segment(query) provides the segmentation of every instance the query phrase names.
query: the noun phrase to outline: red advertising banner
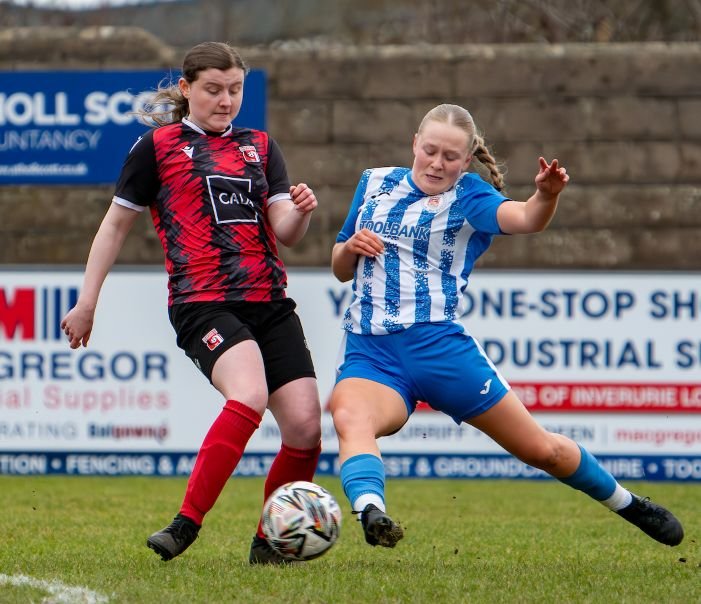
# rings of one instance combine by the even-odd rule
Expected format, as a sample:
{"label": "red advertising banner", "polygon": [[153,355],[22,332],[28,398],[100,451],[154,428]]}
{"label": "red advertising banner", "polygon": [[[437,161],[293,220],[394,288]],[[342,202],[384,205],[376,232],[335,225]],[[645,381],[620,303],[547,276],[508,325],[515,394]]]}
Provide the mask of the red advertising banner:
{"label": "red advertising banner", "polygon": [[614,412],[637,413],[701,413],[701,384],[679,384],[603,383],[536,383],[520,382],[511,384],[518,396],[531,411],[560,412]]}

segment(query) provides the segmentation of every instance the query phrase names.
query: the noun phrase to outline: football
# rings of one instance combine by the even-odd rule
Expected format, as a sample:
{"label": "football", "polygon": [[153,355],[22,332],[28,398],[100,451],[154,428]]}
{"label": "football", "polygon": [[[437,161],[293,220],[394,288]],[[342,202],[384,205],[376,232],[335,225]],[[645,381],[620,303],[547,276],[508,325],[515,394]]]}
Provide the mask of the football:
{"label": "football", "polygon": [[305,561],[314,559],[326,553],[339,537],[341,522],[341,510],[336,500],[330,492],[315,483],[303,481],[298,481],[285,484],[272,493],[265,503],[262,518],[263,532],[269,544],[282,556],[290,560]]}

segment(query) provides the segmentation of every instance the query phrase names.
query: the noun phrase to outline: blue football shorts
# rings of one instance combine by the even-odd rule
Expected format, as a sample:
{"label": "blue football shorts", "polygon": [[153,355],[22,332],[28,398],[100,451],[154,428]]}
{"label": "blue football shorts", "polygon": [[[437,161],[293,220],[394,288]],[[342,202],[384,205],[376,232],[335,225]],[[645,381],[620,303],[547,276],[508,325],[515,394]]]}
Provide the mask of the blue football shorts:
{"label": "blue football shorts", "polygon": [[347,378],[361,378],[374,381],[392,388],[403,397],[409,414],[413,413],[418,401],[426,402],[434,409],[449,415],[458,424],[483,413],[500,401],[510,388],[477,341],[457,322],[417,323],[402,332],[385,335],[365,335],[346,333],[342,343],[338,362],[336,383]]}

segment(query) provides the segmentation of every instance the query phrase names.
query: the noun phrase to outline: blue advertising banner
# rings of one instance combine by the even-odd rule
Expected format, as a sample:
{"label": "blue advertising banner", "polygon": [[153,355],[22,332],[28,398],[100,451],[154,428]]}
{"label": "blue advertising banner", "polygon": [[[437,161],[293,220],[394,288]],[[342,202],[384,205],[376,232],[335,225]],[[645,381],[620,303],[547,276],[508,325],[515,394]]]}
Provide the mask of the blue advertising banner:
{"label": "blue advertising banner", "polygon": [[[0,451],[0,475],[42,475],[46,474],[120,476],[133,475],[144,476],[189,477],[195,462],[197,451],[138,451],[115,450],[111,451]],[[552,480],[549,475],[507,454],[466,453],[449,455],[432,453],[409,452],[401,455],[383,454],[386,476],[394,478]],[[656,455],[597,455],[597,459],[618,480],[696,482],[701,479],[701,456],[694,454],[688,456]],[[274,448],[267,452],[245,453],[233,475],[262,477],[266,476],[277,453]],[[337,454],[321,453],[316,475],[339,476],[340,462]]]}
{"label": "blue advertising banner", "polygon": [[[116,181],[126,154],[138,137],[148,128],[135,114],[159,86],[178,79],[178,72],[164,71],[121,71],[0,72],[0,184],[108,184]],[[254,70],[247,75],[243,106],[234,124],[263,130],[266,126],[266,80],[264,71]]]}

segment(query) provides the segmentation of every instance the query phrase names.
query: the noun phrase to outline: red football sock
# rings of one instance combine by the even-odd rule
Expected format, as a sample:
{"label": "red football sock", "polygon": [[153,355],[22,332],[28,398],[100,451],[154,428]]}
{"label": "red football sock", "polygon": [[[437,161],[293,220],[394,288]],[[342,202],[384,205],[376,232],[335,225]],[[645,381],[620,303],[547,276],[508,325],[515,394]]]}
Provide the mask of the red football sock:
{"label": "red football sock", "polygon": [[[289,447],[283,443],[269,470],[264,487],[264,503],[278,487],[292,481],[312,481],[316,470],[321,450],[321,444],[312,449],[300,449]],[[262,525],[262,518],[258,526],[257,534],[263,538]]]}
{"label": "red football sock", "polygon": [[210,428],[199,450],[187,487],[180,513],[201,525],[204,517],[214,504],[237,465],[251,436],[259,426],[262,418],[255,410],[237,401],[229,400]]}

